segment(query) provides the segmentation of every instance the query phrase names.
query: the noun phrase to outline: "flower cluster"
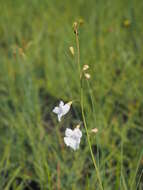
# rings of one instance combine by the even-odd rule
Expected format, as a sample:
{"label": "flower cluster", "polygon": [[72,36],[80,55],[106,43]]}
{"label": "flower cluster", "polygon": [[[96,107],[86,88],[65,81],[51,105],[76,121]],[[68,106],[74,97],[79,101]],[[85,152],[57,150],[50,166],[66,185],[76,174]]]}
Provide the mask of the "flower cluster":
{"label": "flower cluster", "polygon": [[[75,129],[71,130],[73,129],[68,128],[65,130],[65,134],[64,141],[66,145],[70,147],[74,150],[77,150],[79,148],[80,140],[82,136],[82,133],[80,129],[79,128],[79,124]],[[60,101],[59,106],[54,107],[53,111],[56,115],[57,113],[58,121],[60,122],[62,117],[68,113],[70,109],[72,102],[72,101],[69,102],[65,104],[64,103],[63,101]]]}

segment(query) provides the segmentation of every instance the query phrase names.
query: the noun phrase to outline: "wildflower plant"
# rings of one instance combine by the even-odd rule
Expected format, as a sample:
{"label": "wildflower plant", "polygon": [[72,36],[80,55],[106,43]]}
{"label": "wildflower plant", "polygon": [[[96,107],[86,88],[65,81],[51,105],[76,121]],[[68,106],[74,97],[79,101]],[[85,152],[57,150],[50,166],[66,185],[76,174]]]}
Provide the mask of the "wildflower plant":
{"label": "wildflower plant", "polygon": [[[114,1],[87,1],[83,0],[71,1],[52,1],[46,0],[41,3],[35,0],[27,1],[1,1],[0,8],[1,12],[0,27],[0,127],[0,190],[8,189],[19,190],[29,189],[54,190],[101,190],[100,179],[105,190],[143,190],[143,88],[142,84],[143,78],[143,56],[142,52],[143,36],[142,17],[143,1],[126,1],[122,0]],[[69,101],[73,100],[69,110],[66,114],[60,116],[59,104],[62,99],[64,103],[63,108]],[[79,40],[80,65],[77,61],[78,56],[76,36]],[[78,122],[80,125],[81,137],[75,135]],[[71,26],[74,17],[79,20],[74,24],[75,28]],[[83,103],[83,112],[85,119],[85,124],[82,116],[81,103]],[[90,147],[93,149],[94,159],[91,155]],[[57,99],[59,97],[57,104],[53,104]],[[56,106],[55,113],[52,112]],[[88,142],[88,136],[91,146]],[[88,134],[86,132],[86,125]]]}
{"label": "wildflower plant", "polygon": [[[84,65],[81,71],[80,58],[80,53],[79,38],[79,34],[78,29],[79,25],[78,22],[74,22],[73,27],[75,35],[76,42],[77,56],[77,63],[79,75],[80,87],[80,104],[82,115],[83,123],[85,128],[86,134],[86,136],[90,152],[91,156],[95,169],[99,183],[100,189],[104,190],[103,189],[103,187],[100,175],[100,173],[95,160],[92,148],[89,134],[87,126],[86,117],[85,119],[84,104],[84,97],[83,99],[84,94],[83,87],[84,77],[87,79],[90,79],[90,74],[86,72],[85,74],[85,71],[87,71],[89,67],[88,65]],[[83,74],[84,72],[84,75]]]}
{"label": "wildflower plant", "polygon": [[[74,22],[73,26],[76,42],[76,53],[77,57],[76,62],[78,68],[78,72],[80,85],[80,90],[79,99],[82,116],[83,124],[85,128],[86,134],[86,136],[90,152],[91,156],[95,169],[101,190],[103,190],[103,188],[101,180],[100,173],[98,168],[94,157],[90,139],[90,136],[88,131],[87,124],[85,116],[84,107],[84,100],[83,95],[84,97],[83,85],[84,79],[89,80],[91,76],[90,75],[87,71],[89,69],[89,65],[85,64],[81,70],[80,59],[80,54],[79,39],[79,35],[78,30],[79,24],[78,22]],[[81,143],[82,131],[78,128],[80,128],[80,125],[76,125],[78,126],[72,130],[73,129],[67,128],[66,127],[64,141],[66,145],[74,150],[75,150],[79,149],[80,141]],[[72,102],[72,101],[69,102],[65,104],[64,103],[63,101],[60,101],[59,106],[54,107],[53,111],[58,117],[58,121],[60,122],[62,117],[68,113],[70,109]],[[70,45],[69,49],[71,53],[74,57],[75,53],[75,52],[72,45],[71,47]],[[98,129],[96,128],[90,131],[96,133],[98,132]]]}

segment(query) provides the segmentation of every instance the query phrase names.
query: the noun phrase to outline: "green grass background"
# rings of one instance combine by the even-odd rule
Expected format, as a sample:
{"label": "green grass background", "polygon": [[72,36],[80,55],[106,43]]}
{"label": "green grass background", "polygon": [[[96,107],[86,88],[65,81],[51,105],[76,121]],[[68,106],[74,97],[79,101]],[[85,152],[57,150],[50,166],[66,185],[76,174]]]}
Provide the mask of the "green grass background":
{"label": "green grass background", "polygon": [[[89,71],[91,78],[88,82],[84,81],[84,103],[87,125],[89,130],[96,127],[100,131],[95,135],[90,133],[90,137],[96,161],[99,169],[102,182],[105,190],[143,190],[143,178],[142,174],[143,168],[143,14],[143,1],[139,0],[79,0],[75,1],[63,0],[27,0],[23,1],[19,0],[1,0],[0,3],[0,190],[12,190],[34,189],[51,190],[96,190],[100,189],[94,167],[91,159],[84,127],[80,126],[83,134],[79,151],[75,152],[65,146],[63,140],[64,132],[67,127],[72,127],[82,121],[79,100],[79,83],[77,71],[76,56],[73,58],[69,51],[69,46],[73,46],[76,51],[75,37],[72,26],[73,22],[82,19],[85,23],[79,28],[79,33],[81,60],[81,66],[87,63],[90,67]],[[72,111],[58,124],[56,116],[52,113],[52,109],[61,99],[65,101],[76,100],[72,106]]]}

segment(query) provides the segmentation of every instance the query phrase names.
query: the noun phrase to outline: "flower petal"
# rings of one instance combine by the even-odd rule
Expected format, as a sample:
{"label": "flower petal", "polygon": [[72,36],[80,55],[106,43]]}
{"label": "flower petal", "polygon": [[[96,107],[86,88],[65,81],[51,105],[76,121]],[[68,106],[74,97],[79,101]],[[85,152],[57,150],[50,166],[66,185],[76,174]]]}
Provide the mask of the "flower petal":
{"label": "flower petal", "polygon": [[70,109],[70,105],[66,104],[62,107],[63,112],[63,116],[64,115],[68,113]]}
{"label": "flower petal", "polygon": [[55,107],[52,111],[57,114],[59,113],[59,107]]}
{"label": "flower petal", "polygon": [[75,150],[79,148],[79,144],[77,144],[76,140],[73,139],[69,137],[64,137],[64,141],[66,145],[70,147],[74,150]]}
{"label": "flower petal", "polygon": [[62,115],[62,114],[58,114],[58,120],[60,123]]}
{"label": "flower petal", "polygon": [[65,132],[65,136],[67,137],[71,137],[73,133],[73,131],[71,129],[67,128]]}
{"label": "flower petal", "polygon": [[81,138],[82,137],[82,133],[80,129],[79,128],[75,128],[73,132],[74,132],[74,136],[77,138]]}
{"label": "flower petal", "polygon": [[64,106],[64,102],[62,101],[60,101],[59,106],[60,107]]}

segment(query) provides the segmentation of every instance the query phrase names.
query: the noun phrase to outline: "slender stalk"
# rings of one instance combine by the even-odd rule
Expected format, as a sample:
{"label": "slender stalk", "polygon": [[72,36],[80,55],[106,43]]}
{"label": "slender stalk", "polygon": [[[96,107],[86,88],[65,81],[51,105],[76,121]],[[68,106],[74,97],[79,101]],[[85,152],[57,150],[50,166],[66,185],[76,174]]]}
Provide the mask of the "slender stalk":
{"label": "slender stalk", "polygon": [[88,144],[89,147],[92,160],[97,174],[97,178],[99,182],[100,188],[102,190],[103,190],[103,188],[101,180],[99,171],[97,166],[96,163],[93,152],[91,144],[89,135],[87,127],[87,125],[84,112],[84,104],[83,93],[82,80],[81,75],[80,60],[80,52],[79,43],[78,28],[77,23],[75,23],[74,26],[74,30],[76,38],[77,55],[77,61],[79,73],[80,79],[80,103],[82,114],[83,121],[86,132]]}
{"label": "slender stalk", "polygon": [[78,26],[76,22],[74,24],[74,31],[76,38],[77,54],[77,61],[78,67],[79,75],[80,77],[80,69],[81,71],[80,64],[80,52],[79,43],[78,30]]}
{"label": "slender stalk", "polygon": [[86,132],[88,144],[90,151],[90,152],[94,166],[96,171],[98,180],[100,185],[100,189],[103,190],[103,188],[99,172],[98,167],[97,167],[93,152],[91,144],[89,135],[86,122],[84,111],[84,107],[83,96],[83,90],[81,90],[81,104],[82,116],[84,125]]}

